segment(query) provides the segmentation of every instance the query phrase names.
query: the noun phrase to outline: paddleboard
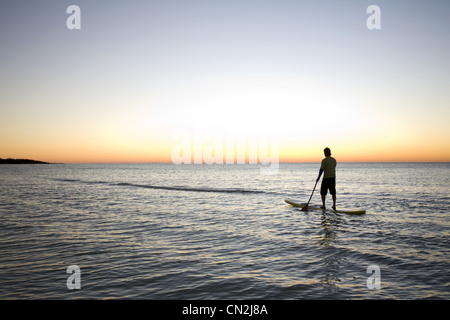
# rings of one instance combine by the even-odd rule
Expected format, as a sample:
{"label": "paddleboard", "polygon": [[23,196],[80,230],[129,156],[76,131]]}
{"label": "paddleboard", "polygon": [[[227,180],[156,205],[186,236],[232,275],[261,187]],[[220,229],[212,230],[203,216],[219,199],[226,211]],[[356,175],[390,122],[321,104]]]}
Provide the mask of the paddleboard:
{"label": "paddleboard", "polygon": [[[329,209],[321,209],[320,206],[316,205],[309,204],[308,206],[308,210],[320,210],[324,212],[343,213],[348,214],[352,214],[359,215],[364,214],[367,212],[364,210],[349,210],[345,209],[337,208],[337,210]],[[285,199],[285,202],[295,207],[298,207],[302,208],[306,206],[306,203],[301,203],[300,201],[293,199],[288,199]]]}

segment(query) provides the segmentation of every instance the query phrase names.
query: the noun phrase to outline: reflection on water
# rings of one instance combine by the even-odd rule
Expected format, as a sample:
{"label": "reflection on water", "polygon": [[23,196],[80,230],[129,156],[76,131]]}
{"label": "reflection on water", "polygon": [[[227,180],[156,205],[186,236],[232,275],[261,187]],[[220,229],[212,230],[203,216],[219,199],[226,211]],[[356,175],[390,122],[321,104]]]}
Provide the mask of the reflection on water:
{"label": "reflection on water", "polygon": [[341,222],[340,217],[333,213],[327,213],[323,212],[321,215],[321,223],[322,230],[320,233],[322,236],[319,241],[319,245],[327,247],[333,244],[336,240],[338,236],[338,230]]}
{"label": "reflection on water", "polygon": [[341,225],[341,220],[338,215],[331,213],[327,213],[323,212],[320,217],[320,225],[322,229],[320,232],[320,238],[318,242],[323,257],[320,265],[321,273],[322,273],[319,277],[318,285],[323,288],[323,296],[327,297],[332,297],[337,290],[340,282],[341,272],[341,266],[343,265],[345,258],[342,253],[335,249],[334,244],[338,241]]}

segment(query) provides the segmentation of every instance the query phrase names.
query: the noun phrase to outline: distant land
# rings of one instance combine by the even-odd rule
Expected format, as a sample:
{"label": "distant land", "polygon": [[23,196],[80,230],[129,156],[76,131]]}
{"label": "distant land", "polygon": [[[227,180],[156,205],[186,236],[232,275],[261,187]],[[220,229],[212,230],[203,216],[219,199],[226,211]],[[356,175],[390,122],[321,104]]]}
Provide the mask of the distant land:
{"label": "distant land", "polygon": [[50,164],[47,162],[40,161],[25,159],[10,159],[12,158],[4,159],[0,158],[0,164]]}

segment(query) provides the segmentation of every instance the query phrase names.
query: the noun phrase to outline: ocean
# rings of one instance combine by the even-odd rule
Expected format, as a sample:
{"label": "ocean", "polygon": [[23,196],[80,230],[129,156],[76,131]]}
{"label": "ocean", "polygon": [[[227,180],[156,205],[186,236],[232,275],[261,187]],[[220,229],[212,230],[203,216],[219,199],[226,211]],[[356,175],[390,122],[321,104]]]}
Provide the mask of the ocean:
{"label": "ocean", "polygon": [[[46,164],[0,165],[0,299],[199,299],[260,299],[283,300],[324,299],[450,299],[450,193],[449,189],[450,163],[338,163],[336,183],[338,208],[366,209],[366,215],[351,215],[313,211],[304,212],[285,203],[285,198],[295,198],[307,203],[320,168],[318,163],[281,163],[277,172],[271,175],[261,174],[260,165],[132,164]],[[321,204],[317,188],[310,203]],[[327,205],[331,207],[331,197],[327,196]]]}

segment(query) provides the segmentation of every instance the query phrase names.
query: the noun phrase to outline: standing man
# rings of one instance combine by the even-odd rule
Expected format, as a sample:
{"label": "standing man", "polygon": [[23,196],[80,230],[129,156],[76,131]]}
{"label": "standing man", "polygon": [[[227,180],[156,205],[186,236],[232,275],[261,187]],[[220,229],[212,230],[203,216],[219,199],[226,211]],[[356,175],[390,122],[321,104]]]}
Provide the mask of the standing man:
{"label": "standing man", "polygon": [[318,182],[323,172],[324,176],[322,181],[321,190],[322,205],[321,208],[326,210],[325,202],[328,189],[332,196],[333,204],[332,208],[336,211],[336,198],[335,179],[336,173],[335,175],[335,170],[337,162],[336,162],[335,158],[331,157],[331,151],[327,146],[324,151],[325,158],[322,160],[318,178],[317,178],[316,182]]}

